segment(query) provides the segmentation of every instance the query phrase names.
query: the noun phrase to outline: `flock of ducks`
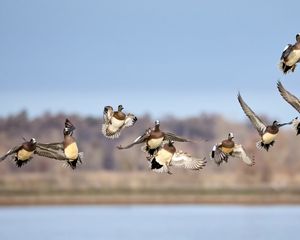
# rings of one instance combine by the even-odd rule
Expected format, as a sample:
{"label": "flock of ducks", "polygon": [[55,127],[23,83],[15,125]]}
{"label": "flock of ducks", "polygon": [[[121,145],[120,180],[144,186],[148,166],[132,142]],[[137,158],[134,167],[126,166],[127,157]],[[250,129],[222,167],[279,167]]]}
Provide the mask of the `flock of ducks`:
{"label": "flock of ducks", "polygon": [[[207,164],[205,157],[201,158],[193,157],[187,153],[176,149],[174,145],[175,142],[184,142],[188,143],[193,141],[175,134],[160,130],[160,121],[156,121],[153,128],[149,127],[142,135],[138,137],[131,143],[125,146],[117,146],[119,150],[129,149],[137,145],[142,145],[142,151],[147,154],[146,158],[149,162],[151,170],[161,173],[165,172],[171,174],[170,168],[173,166],[194,170],[200,170]],[[35,138],[31,138],[28,142],[25,138],[23,143],[12,148],[0,158],[0,162],[4,160],[10,155],[18,167],[21,167],[32,159],[34,155],[37,155],[66,162],[74,170],[80,162],[82,164],[83,153],[79,151],[76,140],[73,136],[75,128],[69,119],[66,118],[63,131],[63,140],[59,142],[45,144],[37,142]],[[256,144],[256,148],[268,150],[274,144],[280,128],[286,125],[291,125],[296,129],[297,135],[300,133],[300,122],[297,117],[291,121],[286,123],[279,123],[276,121],[268,125],[262,121],[246,103],[239,92],[238,100],[242,109],[260,135],[260,139]],[[110,139],[118,139],[122,131],[126,128],[134,126],[138,119],[134,114],[123,112],[123,106],[120,104],[115,112],[111,106],[104,107],[103,115],[102,132],[104,136]],[[240,158],[246,165],[253,166],[255,163],[254,157],[249,157],[241,144],[236,144],[233,140],[234,138],[233,133],[229,133],[227,138],[220,143],[213,146],[210,157],[217,165],[228,161],[229,157]],[[288,44],[285,48],[281,57],[279,66],[283,73],[294,72],[297,64],[300,60],[300,34],[296,34],[296,44]],[[277,82],[277,87],[282,97],[300,113],[300,100],[285,89],[280,81]]]}

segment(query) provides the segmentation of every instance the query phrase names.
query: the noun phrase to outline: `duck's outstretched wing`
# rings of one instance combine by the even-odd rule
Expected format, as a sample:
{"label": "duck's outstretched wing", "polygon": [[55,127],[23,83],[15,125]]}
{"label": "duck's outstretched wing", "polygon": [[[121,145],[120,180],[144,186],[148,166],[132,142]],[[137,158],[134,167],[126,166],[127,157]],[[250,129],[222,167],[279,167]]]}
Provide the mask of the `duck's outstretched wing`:
{"label": "duck's outstretched wing", "polygon": [[232,156],[238,158],[239,158],[245,163],[250,166],[253,166],[255,164],[255,160],[253,156],[253,158],[248,157],[245,151],[242,146],[243,145],[235,145],[234,149],[233,150]]}
{"label": "duck's outstretched wing", "polygon": [[110,106],[105,106],[103,112],[103,119],[104,123],[108,124],[112,117],[114,113],[113,108]]}
{"label": "duck's outstretched wing", "polygon": [[173,133],[168,132],[164,132],[165,136],[165,138],[164,136],[165,140],[169,141],[184,142],[191,142],[193,141],[185,138],[183,138],[181,137],[176,135]]}
{"label": "duck's outstretched wing", "polygon": [[63,150],[64,148],[63,142],[58,142],[60,143],[50,143],[46,144],[40,143],[37,144],[37,147],[46,149],[47,150],[51,149],[54,150]]}
{"label": "duck's outstretched wing", "polygon": [[62,151],[56,151],[43,148],[37,147],[34,153],[40,156],[49,158],[59,160],[67,161],[69,160]]}
{"label": "duck's outstretched wing", "polygon": [[210,156],[211,159],[214,160],[217,165],[220,165],[223,161],[227,162],[228,160],[229,155],[223,152],[222,152],[220,148],[221,144],[217,144],[213,146]]}
{"label": "duck's outstretched wing", "polygon": [[292,106],[299,112],[300,112],[300,100],[295,96],[285,89],[280,81],[277,82],[277,87],[280,93],[284,100],[290,104]]}
{"label": "duck's outstretched wing", "polygon": [[151,133],[151,129],[149,127],[149,129],[145,131],[145,133],[134,140],[133,143],[129,144],[130,145],[124,146],[124,147],[120,145],[121,146],[116,147],[121,150],[124,149],[128,149],[134,146],[135,145],[143,143],[147,140]]}
{"label": "duck's outstretched wing", "polygon": [[0,162],[4,160],[10,155],[17,153],[22,147],[23,146],[16,146],[12,148],[7,152],[7,153],[0,158]]}
{"label": "duck's outstretched wing", "polygon": [[199,170],[203,168],[206,164],[205,158],[195,158],[184,152],[180,151],[178,152],[176,152],[173,156],[170,165],[172,166],[184,168],[194,170]]}
{"label": "duck's outstretched wing", "polygon": [[250,120],[253,126],[256,128],[260,135],[263,135],[266,129],[266,125],[263,122],[252,110],[244,101],[241,96],[239,92],[238,94],[238,100],[243,110],[246,115]]}
{"label": "duck's outstretched wing", "polygon": [[130,113],[126,115],[125,121],[123,127],[124,129],[124,127],[128,127],[133,126],[136,122],[138,120],[136,116]]}

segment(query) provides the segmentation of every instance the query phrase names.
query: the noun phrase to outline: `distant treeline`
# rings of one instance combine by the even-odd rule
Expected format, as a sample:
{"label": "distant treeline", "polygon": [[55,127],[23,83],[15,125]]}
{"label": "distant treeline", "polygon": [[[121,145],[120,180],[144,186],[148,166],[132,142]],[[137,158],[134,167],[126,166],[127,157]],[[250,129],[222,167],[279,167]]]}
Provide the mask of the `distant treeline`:
{"label": "distant treeline", "polygon": [[[248,122],[232,122],[219,115],[209,115],[205,114],[180,120],[171,116],[166,116],[160,119],[161,123],[161,129],[173,132],[179,135],[195,140],[207,139],[207,142],[185,143],[174,145],[179,149],[188,152],[192,155],[201,157],[206,156],[208,160],[207,166],[201,171],[196,173],[183,170],[175,169],[173,176],[158,176],[154,173],[149,173],[148,164],[144,153],[140,152],[141,145],[128,150],[117,150],[116,146],[129,143],[154,124],[154,119],[147,115],[139,117],[135,126],[124,130],[120,138],[116,140],[106,139],[101,133],[101,117],[82,117],[78,115],[47,114],[31,119],[25,111],[18,114],[4,118],[0,118],[0,155],[4,154],[10,147],[22,143],[22,137],[28,138],[35,137],[37,141],[46,143],[62,141],[64,121],[67,116],[76,127],[74,135],[78,141],[80,149],[85,155],[83,164],[73,173],[71,169],[63,168],[63,162],[50,159],[36,157],[24,167],[19,170],[10,159],[0,163],[0,173],[2,177],[0,181],[0,189],[16,179],[12,180],[11,176],[24,174],[41,175],[48,176],[50,180],[61,178],[66,180],[70,174],[75,178],[81,176],[81,185],[94,186],[92,181],[96,181],[95,172],[103,171],[107,174],[111,173],[111,179],[102,181],[102,186],[110,186],[122,187],[124,184],[130,186],[139,179],[150,187],[159,187],[168,183],[170,187],[181,186],[183,182],[191,187],[196,186],[208,187],[229,186],[234,187],[271,185],[278,186],[298,186],[300,182],[300,137],[295,137],[295,132],[289,126],[282,131],[277,141],[268,153],[256,149],[255,144],[259,137],[256,131]],[[242,143],[249,155],[255,155],[256,165],[252,167],[247,166],[237,159],[231,159],[228,164],[224,164],[219,167],[209,160],[209,153],[213,145],[227,137],[228,132],[234,132],[236,143]],[[132,179],[121,180],[116,173],[132,175]],[[141,180],[141,175],[146,175],[145,179]],[[85,177],[90,173],[93,177]],[[58,185],[63,183],[57,181]],[[143,187],[140,182],[138,186]],[[22,181],[26,181],[25,177]]]}

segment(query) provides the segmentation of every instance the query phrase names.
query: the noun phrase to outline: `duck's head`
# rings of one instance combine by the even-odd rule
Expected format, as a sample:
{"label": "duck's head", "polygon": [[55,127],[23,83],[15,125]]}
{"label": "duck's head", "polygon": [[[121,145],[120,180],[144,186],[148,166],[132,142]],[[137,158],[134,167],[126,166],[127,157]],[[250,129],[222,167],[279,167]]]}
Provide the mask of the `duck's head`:
{"label": "duck's head", "polygon": [[228,140],[232,140],[234,137],[233,133],[231,131],[228,135]]}
{"label": "duck's head", "polygon": [[118,108],[119,113],[120,112],[124,109],[122,105],[119,105]]}
{"label": "duck's head", "polygon": [[65,127],[63,131],[64,136],[72,135],[73,131],[72,132],[69,128]]}
{"label": "duck's head", "polygon": [[169,147],[173,147],[174,145],[173,146],[174,142],[175,141],[169,140],[168,145]]}
{"label": "duck's head", "polygon": [[74,125],[73,125],[69,119],[66,119],[65,121],[65,125],[64,132],[63,130],[64,135],[72,135],[74,130],[76,129]]}
{"label": "duck's head", "polygon": [[29,144],[35,145],[37,142],[35,138],[31,138],[29,142],[31,143]]}
{"label": "duck's head", "polygon": [[274,121],[273,121],[272,125],[274,126],[278,126],[279,124],[280,123],[276,120]]}
{"label": "duck's head", "polygon": [[299,42],[300,42],[300,33],[296,34],[296,41]]}
{"label": "duck's head", "polygon": [[160,121],[158,120],[156,120],[155,123],[155,130],[159,130],[160,125]]}

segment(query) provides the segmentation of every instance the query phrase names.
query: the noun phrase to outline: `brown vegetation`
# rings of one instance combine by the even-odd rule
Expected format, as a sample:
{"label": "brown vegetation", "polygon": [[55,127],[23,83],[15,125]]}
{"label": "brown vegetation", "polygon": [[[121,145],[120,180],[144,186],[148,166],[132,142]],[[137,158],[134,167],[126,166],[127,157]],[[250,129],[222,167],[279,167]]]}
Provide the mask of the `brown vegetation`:
{"label": "brown vegetation", "polygon": [[[84,118],[76,115],[68,116],[76,127],[75,136],[78,140],[80,149],[85,155],[83,164],[75,171],[64,167],[62,162],[50,159],[36,157],[30,162],[19,170],[9,158],[0,164],[0,203],[6,203],[10,196],[35,195],[61,195],[65,193],[73,195],[79,194],[122,194],[126,196],[133,194],[147,194],[150,198],[158,193],[163,196],[168,193],[172,196],[177,194],[196,196],[208,194],[221,194],[226,192],[247,194],[257,192],[262,193],[269,192],[294,194],[299,201],[298,194],[300,179],[300,137],[295,137],[295,131],[288,127],[281,132],[275,145],[269,152],[259,151],[255,148],[255,143],[259,138],[255,129],[247,123],[231,122],[218,115],[204,115],[180,120],[173,117],[161,119],[161,128],[194,140],[208,139],[208,142],[176,144],[177,148],[189,152],[195,156],[206,156],[208,161],[207,166],[202,170],[197,172],[175,169],[173,175],[160,175],[149,171],[147,161],[139,146],[126,150],[121,151],[116,149],[117,145],[128,143],[144,132],[146,128],[153,126],[154,120],[148,116],[140,117],[135,127],[126,129],[118,140],[107,140],[101,133],[101,118],[88,117]],[[45,114],[39,118],[29,119],[25,111],[20,114],[0,119],[0,154],[4,154],[12,146],[22,143],[22,137],[29,138],[34,137],[42,143],[62,141],[62,133],[64,121],[67,116],[61,114],[55,115]],[[226,137],[229,131],[235,132],[235,142],[242,143],[249,154],[255,155],[256,163],[255,167],[249,167],[237,159],[231,159],[228,164],[224,164],[219,167],[209,160],[209,155],[212,145]]]}

